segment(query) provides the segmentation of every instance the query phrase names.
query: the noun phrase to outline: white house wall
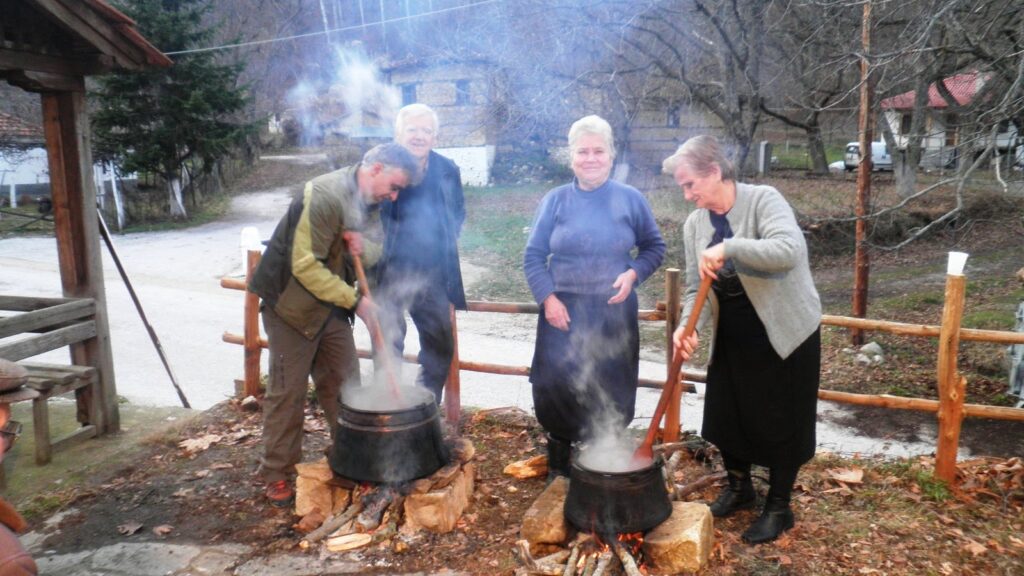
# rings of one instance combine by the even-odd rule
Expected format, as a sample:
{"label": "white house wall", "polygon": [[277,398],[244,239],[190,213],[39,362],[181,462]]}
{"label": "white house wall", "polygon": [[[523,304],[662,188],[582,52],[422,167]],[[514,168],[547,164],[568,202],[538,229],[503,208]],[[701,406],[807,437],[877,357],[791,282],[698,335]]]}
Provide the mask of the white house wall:
{"label": "white house wall", "polygon": [[435,149],[436,152],[450,159],[457,164],[460,169],[463,186],[486,186],[490,181],[490,176],[495,154],[495,146],[491,145],[483,146],[442,148]]}

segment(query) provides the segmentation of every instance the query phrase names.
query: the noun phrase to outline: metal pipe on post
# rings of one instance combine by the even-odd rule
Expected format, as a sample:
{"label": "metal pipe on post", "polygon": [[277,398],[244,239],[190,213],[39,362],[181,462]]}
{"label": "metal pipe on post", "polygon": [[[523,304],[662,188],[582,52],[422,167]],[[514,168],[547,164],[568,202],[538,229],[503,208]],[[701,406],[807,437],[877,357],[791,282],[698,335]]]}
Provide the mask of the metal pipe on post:
{"label": "metal pipe on post", "polygon": [[935,476],[951,484],[955,483],[957,449],[964,412],[964,400],[966,380],[957,372],[957,360],[960,328],[964,305],[966,280],[962,269],[968,254],[952,251],[949,256],[942,322],[939,339],[937,374],[937,382],[939,395],[938,424],[938,436],[935,469]]}
{"label": "metal pipe on post", "polygon": [[[244,333],[244,397],[259,395],[260,375],[260,360],[262,348],[260,341],[258,309],[259,305],[259,296],[247,289],[245,296],[243,329]],[[247,250],[246,257],[246,285],[248,285],[261,258],[261,252],[257,250]]]}
{"label": "metal pipe on post", "polygon": [[[678,325],[681,309],[680,270],[676,268],[668,268],[665,275],[666,299],[666,358],[667,378],[672,378],[673,335]],[[683,387],[676,385],[666,411],[663,437],[665,442],[674,442],[679,440],[680,418],[680,409]],[[682,374],[678,373],[674,376],[682,379]]]}
{"label": "metal pipe on post", "polygon": [[447,422],[452,426],[457,427],[459,422],[461,410],[461,401],[460,394],[461,384],[460,375],[461,365],[458,347],[458,334],[455,308],[450,304],[450,314],[452,330],[453,348],[453,354],[445,387],[444,397],[445,417]]}

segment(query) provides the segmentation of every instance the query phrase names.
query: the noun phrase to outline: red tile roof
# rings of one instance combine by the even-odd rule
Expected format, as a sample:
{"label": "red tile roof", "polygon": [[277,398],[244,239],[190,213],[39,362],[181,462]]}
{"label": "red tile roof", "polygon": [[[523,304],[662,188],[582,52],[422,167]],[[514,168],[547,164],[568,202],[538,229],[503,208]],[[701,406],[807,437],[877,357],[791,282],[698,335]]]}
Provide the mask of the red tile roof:
{"label": "red tile roof", "polygon": [[28,141],[43,142],[43,134],[41,128],[28,123],[14,116],[0,112],[0,138]]}
{"label": "red tile roof", "polygon": [[[984,78],[979,80],[977,72],[971,72],[948,77],[942,81],[945,87],[952,96],[958,105],[969,104],[974,98],[980,83],[984,83]],[[910,91],[885,99],[881,103],[882,109],[910,109],[914,108],[915,91]],[[929,86],[927,107],[934,108],[948,108],[948,101],[940,94],[935,82]]]}

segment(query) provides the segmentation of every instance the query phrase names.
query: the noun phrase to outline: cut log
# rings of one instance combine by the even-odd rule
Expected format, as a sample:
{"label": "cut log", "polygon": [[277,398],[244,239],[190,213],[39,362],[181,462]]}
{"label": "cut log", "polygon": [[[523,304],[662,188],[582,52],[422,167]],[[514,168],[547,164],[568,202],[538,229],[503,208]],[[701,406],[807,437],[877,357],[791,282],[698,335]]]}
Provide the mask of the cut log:
{"label": "cut log", "polygon": [[690,494],[697,491],[701,490],[726,478],[727,473],[724,471],[703,476],[702,478],[686,484],[675,484],[675,500],[681,500]]}
{"label": "cut log", "polygon": [[328,550],[332,552],[340,552],[359,548],[370,544],[372,540],[372,536],[364,533],[353,533],[344,535],[328,538],[325,544]]}
{"label": "cut log", "polygon": [[586,558],[581,572],[582,576],[593,576],[596,567],[598,555],[594,554],[589,554]]}
{"label": "cut log", "polygon": [[546,475],[548,471],[547,455],[540,455],[528,459],[511,463],[504,468],[503,473],[507,474],[519,479],[525,479],[538,477]]}

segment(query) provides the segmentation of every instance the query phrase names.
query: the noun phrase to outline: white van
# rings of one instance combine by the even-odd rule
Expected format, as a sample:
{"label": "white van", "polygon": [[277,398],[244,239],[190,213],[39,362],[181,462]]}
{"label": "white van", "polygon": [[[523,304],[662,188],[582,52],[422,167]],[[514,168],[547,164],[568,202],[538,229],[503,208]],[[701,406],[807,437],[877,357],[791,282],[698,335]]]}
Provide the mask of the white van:
{"label": "white van", "polygon": [[[871,142],[873,169],[877,171],[886,170],[890,171],[893,169],[892,158],[885,142]],[[846,145],[844,157],[844,166],[847,171],[851,171],[857,169],[860,161],[860,147],[859,142],[851,142]]]}

